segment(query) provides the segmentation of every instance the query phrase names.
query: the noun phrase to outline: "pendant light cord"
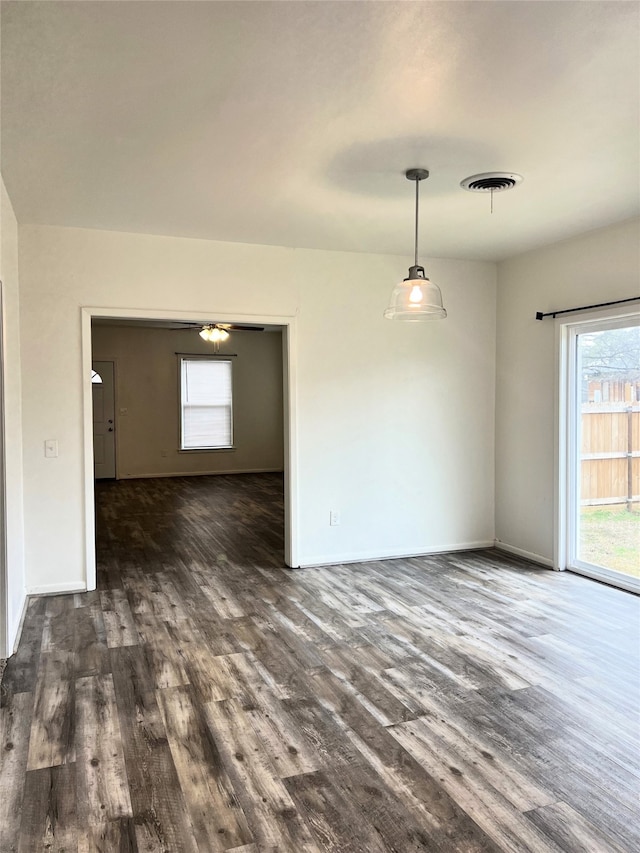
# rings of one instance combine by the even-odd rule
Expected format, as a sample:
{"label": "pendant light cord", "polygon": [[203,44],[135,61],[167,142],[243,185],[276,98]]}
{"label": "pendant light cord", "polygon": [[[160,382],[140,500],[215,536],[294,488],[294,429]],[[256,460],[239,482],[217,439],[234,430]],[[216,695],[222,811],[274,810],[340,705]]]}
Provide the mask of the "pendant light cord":
{"label": "pendant light cord", "polygon": [[416,193],[415,226],[415,244],[414,261],[414,265],[417,266],[418,264],[418,222],[419,200],[419,186],[420,180],[415,180],[416,188]]}

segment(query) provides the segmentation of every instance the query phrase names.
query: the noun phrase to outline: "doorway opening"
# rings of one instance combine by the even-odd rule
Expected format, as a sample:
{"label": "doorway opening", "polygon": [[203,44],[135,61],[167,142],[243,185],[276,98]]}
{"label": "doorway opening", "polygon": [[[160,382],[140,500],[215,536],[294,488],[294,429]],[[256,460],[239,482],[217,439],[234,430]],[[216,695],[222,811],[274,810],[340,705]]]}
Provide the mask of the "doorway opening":
{"label": "doorway opening", "polygon": [[[212,319],[175,312],[132,312],[127,310],[83,308],[83,383],[85,439],[85,509],[87,589],[96,588],[95,512],[95,479],[133,479],[155,477],[189,477],[199,475],[281,472],[284,476],[284,561],[288,567],[297,567],[296,528],[295,407],[295,317],[226,316],[217,314],[215,321],[231,330],[224,346],[198,334]],[[223,376],[226,387],[212,390],[198,384],[205,376],[207,381]],[[220,428],[226,417],[229,427]]]}
{"label": "doorway opening", "polygon": [[640,592],[640,314],[585,321],[566,325],[564,339],[567,380],[564,394],[566,415],[565,454],[565,512],[561,522],[565,528],[565,568],[628,590]]}

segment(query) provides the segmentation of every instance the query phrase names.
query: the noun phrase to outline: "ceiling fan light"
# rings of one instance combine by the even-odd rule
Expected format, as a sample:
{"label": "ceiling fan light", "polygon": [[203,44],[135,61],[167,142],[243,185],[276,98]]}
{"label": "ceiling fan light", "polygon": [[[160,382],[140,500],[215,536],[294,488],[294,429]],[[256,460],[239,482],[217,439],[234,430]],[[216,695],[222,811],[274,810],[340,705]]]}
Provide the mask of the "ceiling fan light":
{"label": "ceiling fan light", "polygon": [[204,326],[199,333],[200,337],[204,340],[206,341],[210,341],[211,339],[211,335],[212,329],[208,326]]}
{"label": "ceiling fan light", "polygon": [[210,335],[209,340],[215,343],[225,342],[229,337],[229,333],[225,330],[215,325],[210,331]]}

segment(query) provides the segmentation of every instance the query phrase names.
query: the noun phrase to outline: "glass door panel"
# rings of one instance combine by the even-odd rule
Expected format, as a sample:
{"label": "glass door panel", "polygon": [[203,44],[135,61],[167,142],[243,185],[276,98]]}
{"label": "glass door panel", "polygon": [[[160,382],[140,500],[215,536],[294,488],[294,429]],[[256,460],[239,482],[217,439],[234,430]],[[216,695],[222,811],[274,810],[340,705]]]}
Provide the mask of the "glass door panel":
{"label": "glass door panel", "polygon": [[578,327],[574,331],[575,380],[572,391],[573,416],[571,420],[574,426],[571,494],[570,501],[572,517],[569,568],[630,589],[640,589],[640,324],[626,317],[625,324],[603,321]]}

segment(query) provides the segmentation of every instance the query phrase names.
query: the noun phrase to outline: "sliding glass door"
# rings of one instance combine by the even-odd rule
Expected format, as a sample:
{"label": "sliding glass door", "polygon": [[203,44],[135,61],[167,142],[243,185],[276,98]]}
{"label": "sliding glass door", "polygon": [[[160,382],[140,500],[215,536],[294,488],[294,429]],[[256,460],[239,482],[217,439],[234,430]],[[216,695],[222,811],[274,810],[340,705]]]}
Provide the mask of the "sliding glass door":
{"label": "sliding glass door", "polygon": [[640,592],[640,314],[615,319],[591,321],[567,326],[566,345],[568,370],[566,424],[566,487],[566,568],[629,589]]}

